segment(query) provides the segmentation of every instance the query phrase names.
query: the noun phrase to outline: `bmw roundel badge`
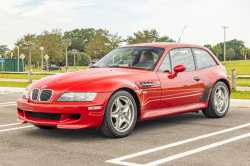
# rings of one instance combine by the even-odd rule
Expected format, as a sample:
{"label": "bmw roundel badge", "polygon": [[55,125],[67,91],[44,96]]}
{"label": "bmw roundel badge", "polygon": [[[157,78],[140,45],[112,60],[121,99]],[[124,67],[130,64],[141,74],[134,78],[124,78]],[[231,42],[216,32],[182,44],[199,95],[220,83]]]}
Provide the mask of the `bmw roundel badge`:
{"label": "bmw roundel badge", "polygon": [[44,85],[44,87],[43,85],[41,89],[43,89],[47,87],[47,85]]}

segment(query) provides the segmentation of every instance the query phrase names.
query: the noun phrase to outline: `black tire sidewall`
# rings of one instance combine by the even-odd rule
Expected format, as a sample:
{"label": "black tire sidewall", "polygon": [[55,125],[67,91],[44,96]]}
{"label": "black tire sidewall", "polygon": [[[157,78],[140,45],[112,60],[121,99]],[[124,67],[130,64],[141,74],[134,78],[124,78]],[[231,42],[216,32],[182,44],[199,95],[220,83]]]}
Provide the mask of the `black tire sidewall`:
{"label": "black tire sidewall", "polygon": [[[229,108],[230,102],[230,93],[228,88],[225,83],[221,82],[217,82],[214,86],[213,91],[212,89],[209,105],[210,103],[213,110],[213,112],[216,116],[217,117],[222,118],[220,117],[224,117],[227,113]],[[216,109],[215,103],[214,102],[215,92],[218,86],[224,86],[226,88],[228,95],[228,103],[226,111],[223,113],[219,113]]]}
{"label": "black tire sidewall", "polygon": [[[124,137],[130,134],[134,128],[135,125],[137,120],[137,106],[135,101],[132,95],[126,91],[120,90],[122,91],[115,92],[111,97],[108,103],[105,111],[105,115],[106,121],[108,125],[109,129],[113,135],[115,135],[117,137]],[[131,126],[130,127],[126,132],[120,132],[116,130],[112,124],[112,123],[110,119],[111,115],[111,108],[113,104],[114,101],[121,96],[125,96],[129,98],[133,104],[134,108],[134,119]]]}

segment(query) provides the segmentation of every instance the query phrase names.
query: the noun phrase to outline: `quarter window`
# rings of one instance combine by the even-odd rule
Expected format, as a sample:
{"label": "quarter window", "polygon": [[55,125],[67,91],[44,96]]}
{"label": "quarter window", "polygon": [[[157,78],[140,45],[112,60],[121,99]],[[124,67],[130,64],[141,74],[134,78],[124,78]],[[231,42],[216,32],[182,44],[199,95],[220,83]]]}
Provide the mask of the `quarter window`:
{"label": "quarter window", "polygon": [[193,57],[192,52],[190,48],[176,48],[178,49],[174,49],[169,52],[170,53],[170,57],[172,65],[172,71],[175,71],[173,70],[175,66],[180,65],[184,65],[186,68],[185,72],[186,71],[193,71],[195,70],[195,66]]}
{"label": "quarter window", "polygon": [[217,64],[215,61],[207,51],[201,49],[195,48],[193,48],[194,53],[196,57],[197,63],[197,65],[198,69],[202,69],[214,66],[218,65]]}

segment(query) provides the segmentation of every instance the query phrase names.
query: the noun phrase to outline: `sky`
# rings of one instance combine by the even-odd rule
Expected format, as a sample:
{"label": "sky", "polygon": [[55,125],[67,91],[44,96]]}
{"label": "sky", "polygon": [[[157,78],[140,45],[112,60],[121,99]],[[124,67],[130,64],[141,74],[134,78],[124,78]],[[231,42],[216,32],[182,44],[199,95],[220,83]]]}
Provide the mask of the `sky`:
{"label": "sky", "polygon": [[221,26],[229,26],[226,30],[226,41],[234,39],[245,41],[245,47],[250,47],[250,23],[249,19],[250,15],[250,0],[104,0],[15,0],[1,0],[0,7],[0,45],[8,45],[8,49],[13,49],[16,41],[20,38],[29,33],[31,34],[36,33],[38,36],[44,30],[51,30],[58,27],[62,32],[85,28],[106,29],[113,33],[117,33],[125,39],[128,35],[132,35],[139,30],[141,31],[145,29],[149,30],[154,29],[158,31],[160,36],[166,35],[175,40],[178,41],[185,25],[186,27],[182,37],[180,43],[185,43],[201,45],[210,44],[213,46],[224,41],[224,30]]}

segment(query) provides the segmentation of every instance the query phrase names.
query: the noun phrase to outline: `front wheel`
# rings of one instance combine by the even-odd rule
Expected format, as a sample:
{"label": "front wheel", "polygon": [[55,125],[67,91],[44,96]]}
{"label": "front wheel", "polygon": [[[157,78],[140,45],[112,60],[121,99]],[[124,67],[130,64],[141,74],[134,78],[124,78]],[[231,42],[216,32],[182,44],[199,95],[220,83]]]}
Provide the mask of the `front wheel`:
{"label": "front wheel", "polygon": [[230,95],[229,90],[225,83],[223,82],[217,82],[214,86],[214,87],[211,93],[209,101],[208,106],[206,109],[202,110],[203,114],[207,117],[212,118],[221,118],[225,116],[228,111],[230,102]]}
{"label": "front wheel", "polygon": [[119,138],[120,137],[124,137],[130,134],[134,128],[135,125],[137,120],[137,108],[136,103],[132,95],[126,91],[122,91],[115,92],[110,98],[106,108],[102,124],[100,128],[99,129],[101,133],[105,136],[114,138],[115,137]]}

